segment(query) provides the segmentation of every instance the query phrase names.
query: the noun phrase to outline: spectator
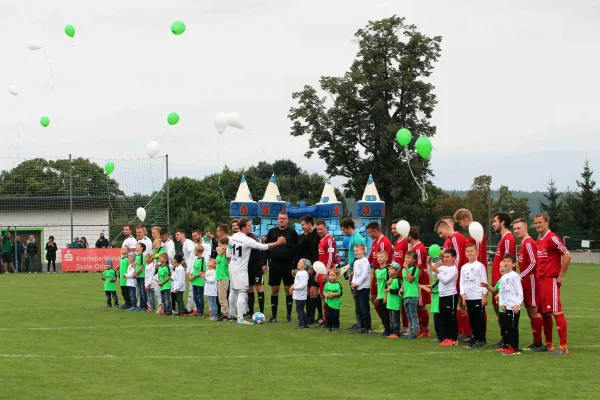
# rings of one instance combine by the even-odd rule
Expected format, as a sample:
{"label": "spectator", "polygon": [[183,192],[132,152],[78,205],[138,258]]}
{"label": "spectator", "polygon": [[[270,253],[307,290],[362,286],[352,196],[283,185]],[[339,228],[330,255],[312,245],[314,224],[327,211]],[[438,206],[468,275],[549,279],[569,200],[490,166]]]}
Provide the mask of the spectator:
{"label": "spectator", "polygon": [[18,272],[22,272],[22,260],[25,253],[25,248],[24,244],[21,240],[20,236],[16,236],[15,241],[15,263],[16,271]]}
{"label": "spectator", "polygon": [[13,246],[11,240],[10,227],[8,227],[6,231],[2,234],[2,242],[1,240],[2,248],[2,258],[4,262],[3,267],[3,272],[8,273],[7,269],[11,269],[13,273],[15,270],[12,261],[14,251]]}
{"label": "spectator", "polygon": [[100,235],[99,239],[96,242],[95,247],[98,248],[108,248],[109,246],[109,242],[107,238],[106,239],[103,232],[101,232]]}
{"label": "spectator", "polygon": [[83,248],[84,248],[83,244],[82,243],[79,238],[80,237],[75,237],[73,242],[71,244],[70,248],[74,249]]}
{"label": "spectator", "polygon": [[57,246],[55,242],[54,241],[54,237],[50,235],[49,240],[46,244],[45,248],[46,252],[46,258],[48,262],[47,274],[48,273],[50,273],[50,267],[53,266],[53,272],[56,272],[56,260]]}
{"label": "spectator", "polygon": [[30,235],[28,239],[26,248],[27,256],[28,271],[30,274],[33,268],[33,273],[37,273],[36,263],[37,253],[37,244],[34,236]]}
{"label": "spectator", "polygon": [[84,237],[81,238],[81,243],[83,248],[88,248],[89,246],[89,245],[86,238]]}

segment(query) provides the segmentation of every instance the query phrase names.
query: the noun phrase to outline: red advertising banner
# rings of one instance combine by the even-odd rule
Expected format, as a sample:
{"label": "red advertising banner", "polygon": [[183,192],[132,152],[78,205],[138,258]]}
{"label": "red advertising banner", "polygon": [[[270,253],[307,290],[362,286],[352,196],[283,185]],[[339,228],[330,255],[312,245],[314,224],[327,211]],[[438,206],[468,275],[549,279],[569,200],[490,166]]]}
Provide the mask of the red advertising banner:
{"label": "red advertising banner", "polygon": [[103,271],[107,260],[112,258],[114,265],[118,268],[120,256],[120,248],[113,248],[73,249],[67,248],[61,250],[61,256],[62,260],[61,269],[64,272],[78,272],[87,271],[94,272]]}

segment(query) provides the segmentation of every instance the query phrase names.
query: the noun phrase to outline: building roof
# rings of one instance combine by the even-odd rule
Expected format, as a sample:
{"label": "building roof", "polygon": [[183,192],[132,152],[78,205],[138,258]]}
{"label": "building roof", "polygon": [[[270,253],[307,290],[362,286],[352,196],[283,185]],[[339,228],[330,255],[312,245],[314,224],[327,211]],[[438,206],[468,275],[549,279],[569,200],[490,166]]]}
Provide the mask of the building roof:
{"label": "building roof", "polygon": [[[70,198],[67,196],[38,196],[36,197],[0,197],[0,212],[5,211],[14,211],[18,212],[31,211],[61,211],[70,210]],[[109,208],[110,202],[108,196],[75,196],[72,198],[74,210],[101,210]]]}

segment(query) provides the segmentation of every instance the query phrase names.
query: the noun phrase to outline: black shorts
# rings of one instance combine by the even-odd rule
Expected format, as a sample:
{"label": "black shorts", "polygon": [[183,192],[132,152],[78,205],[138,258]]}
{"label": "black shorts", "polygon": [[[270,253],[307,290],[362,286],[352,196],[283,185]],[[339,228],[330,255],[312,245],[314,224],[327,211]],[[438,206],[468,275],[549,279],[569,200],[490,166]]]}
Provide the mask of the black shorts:
{"label": "black shorts", "polygon": [[12,263],[13,261],[13,257],[12,253],[3,253],[2,256],[3,261],[6,263]]}
{"label": "black shorts", "polygon": [[280,286],[282,279],[284,286],[289,286],[293,285],[294,281],[294,277],[292,275],[292,263],[280,263],[269,261],[269,277],[268,284],[271,286]]}
{"label": "black shorts", "polygon": [[253,268],[248,271],[248,276],[249,286],[260,285],[264,285],[264,273],[261,266],[258,268]]}
{"label": "black shorts", "polygon": [[309,277],[308,286],[311,287],[319,287],[319,283],[315,281],[316,274],[310,275],[309,273]]}

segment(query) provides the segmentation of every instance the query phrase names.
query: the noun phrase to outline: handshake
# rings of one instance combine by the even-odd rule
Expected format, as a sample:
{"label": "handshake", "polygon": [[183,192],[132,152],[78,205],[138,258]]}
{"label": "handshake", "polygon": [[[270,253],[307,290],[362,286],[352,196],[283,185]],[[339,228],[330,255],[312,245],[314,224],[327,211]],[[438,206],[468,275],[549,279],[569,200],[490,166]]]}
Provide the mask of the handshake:
{"label": "handshake", "polygon": [[280,245],[284,245],[286,244],[286,240],[285,237],[281,236],[279,237],[278,238],[276,242],[277,243]]}

